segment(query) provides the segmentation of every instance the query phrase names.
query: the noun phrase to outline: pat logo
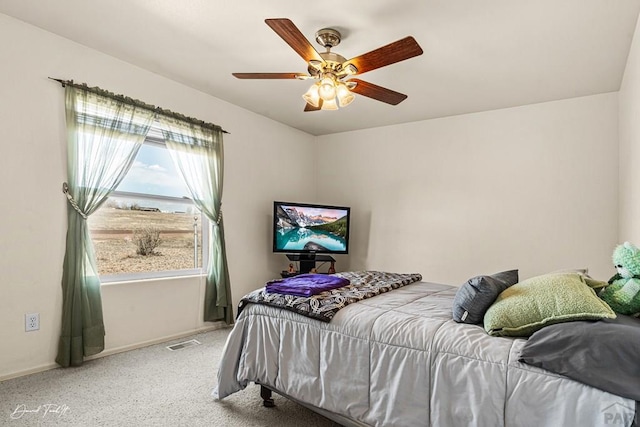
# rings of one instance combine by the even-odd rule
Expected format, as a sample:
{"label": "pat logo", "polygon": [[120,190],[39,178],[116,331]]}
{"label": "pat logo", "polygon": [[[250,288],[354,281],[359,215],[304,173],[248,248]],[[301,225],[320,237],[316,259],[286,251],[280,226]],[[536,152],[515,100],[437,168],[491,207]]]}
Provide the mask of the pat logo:
{"label": "pat logo", "polygon": [[613,403],[602,410],[604,425],[610,425],[614,426],[618,425],[623,426],[627,426],[632,424],[636,416],[635,409],[620,403]]}

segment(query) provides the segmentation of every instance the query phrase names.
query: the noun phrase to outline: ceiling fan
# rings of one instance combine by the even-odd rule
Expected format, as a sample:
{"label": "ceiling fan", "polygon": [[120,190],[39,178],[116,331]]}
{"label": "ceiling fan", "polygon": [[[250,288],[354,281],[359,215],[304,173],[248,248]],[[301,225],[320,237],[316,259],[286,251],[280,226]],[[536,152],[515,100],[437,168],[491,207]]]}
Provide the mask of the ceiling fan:
{"label": "ceiling fan", "polygon": [[410,36],[348,60],[330,49],[340,44],[341,35],[337,30],[329,28],[320,29],[316,34],[316,41],[327,50],[319,54],[290,19],[265,19],[266,24],[270,27],[308,63],[307,73],[231,73],[238,79],[312,79],[317,80],[302,97],[307,103],[303,111],[334,110],[349,105],[355,98],[354,93],[396,106],[405,99],[407,95],[355,78],[346,78],[373,70],[420,55],[424,52],[414,38]]}

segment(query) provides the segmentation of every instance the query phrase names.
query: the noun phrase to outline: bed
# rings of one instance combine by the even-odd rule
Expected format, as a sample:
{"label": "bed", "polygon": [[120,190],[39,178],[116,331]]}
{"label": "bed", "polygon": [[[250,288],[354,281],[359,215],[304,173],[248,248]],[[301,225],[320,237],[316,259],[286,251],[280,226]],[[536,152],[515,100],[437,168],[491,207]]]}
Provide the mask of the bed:
{"label": "bed", "polygon": [[265,304],[245,304],[228,338],[218,372],[218,384],[213,393],[217,400],[244,389],[251,382],[262,384],[265,403],[269,403],[271,390],[306,406],[343,425],[374,426],[566,426],[633,425],[637,402],[572,380],[566,377],[517,361],[526,339],[489,336],[481,326],[457,323],[452,320],[452,303],[458,287],[420,281],[350,304],[336,312],[329,323]]}

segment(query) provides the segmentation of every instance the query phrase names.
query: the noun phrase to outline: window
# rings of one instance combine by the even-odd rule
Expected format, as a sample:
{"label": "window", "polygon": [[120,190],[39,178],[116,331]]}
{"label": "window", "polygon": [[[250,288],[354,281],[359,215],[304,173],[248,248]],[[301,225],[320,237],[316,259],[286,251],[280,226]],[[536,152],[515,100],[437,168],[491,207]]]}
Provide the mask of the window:
{"label": "window", "polygon": [[159,131],[152,128],[127,175],[103,205],[89,217],[88,223],[95,250],[98,270],[102,282],[195,274],[203,272],[203,259],[206,260],[207,234],[201,232],[208,229],[208,222],[191,200],[187,188],[175,167]]}

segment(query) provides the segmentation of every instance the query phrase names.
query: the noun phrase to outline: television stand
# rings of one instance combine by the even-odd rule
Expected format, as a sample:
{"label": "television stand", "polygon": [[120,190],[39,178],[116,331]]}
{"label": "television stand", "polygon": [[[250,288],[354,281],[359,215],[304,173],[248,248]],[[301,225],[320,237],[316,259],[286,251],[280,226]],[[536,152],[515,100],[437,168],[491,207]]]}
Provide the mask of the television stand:
{"label": "television stand", "polygon": [[309,272],[316,267],[316,262],[335,262],[335,260],[332,256],[328,255],[320,254],[286,254],[287,258],[291,261],[299,262],[299,268],[297,274],[304,274]]}

